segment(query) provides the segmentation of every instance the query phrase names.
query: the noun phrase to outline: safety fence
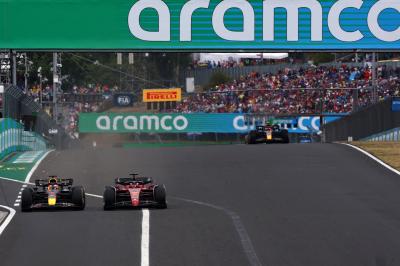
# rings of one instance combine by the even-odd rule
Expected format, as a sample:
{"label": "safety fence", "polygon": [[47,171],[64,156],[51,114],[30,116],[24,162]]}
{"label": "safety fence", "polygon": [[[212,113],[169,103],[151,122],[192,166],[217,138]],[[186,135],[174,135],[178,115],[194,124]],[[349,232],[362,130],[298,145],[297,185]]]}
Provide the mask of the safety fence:
{"label": "safety fence", "polygon": [[28,131],[24,131],[24,126],[16,121],[11,119],[6,118],[4,119],[0,119],[0,160],[10,154],[14,152],[27,151],[35,151],[46,150],[47,146],[46,142],[43,137],[42,137],[36,133]]}
{"label": "safety fence", "polygon": [[21,89],[15,86],[10,86],[5,90],[4,97],[4,117],[16,120],[17,121],[23,121],[23,126],[25,131],[33,131],[46,139],[50,145],[58,149],[66,148],[70,146],[71,137],[66,133],[64,128],[57,124],[41,106],[35,99],[23,93]]}
{"label": "safety fence", "polygon": [[370,141],[374,142],[381,141],[400,141],[400,127],[399,127],[389,130],[376,134],[370,136],[366,138],[362,139],[362,141]]}

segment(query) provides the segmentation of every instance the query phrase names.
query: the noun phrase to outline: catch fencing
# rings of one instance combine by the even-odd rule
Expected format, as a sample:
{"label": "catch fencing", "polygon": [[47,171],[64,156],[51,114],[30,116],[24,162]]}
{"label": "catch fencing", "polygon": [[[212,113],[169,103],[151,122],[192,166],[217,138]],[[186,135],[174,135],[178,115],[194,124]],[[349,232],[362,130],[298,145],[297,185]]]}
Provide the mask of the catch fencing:
{"label": "catch fencing", "polygon": [[43,151],[47,149],[47,145],[45,139],[37,133],[33,132],[25,131],[23,125],[11,119],[5,118],[0,120],[0,161],[8,155],[14,152],[29,151]]}
{"label": "catch fencing", "polygon": [[71,139],[64,129],[55,122],[41,107],[39,103],[35,101],[35,99],[24,94],[19,87],[11,86],[6,89],[4,96],[5,101],[4,106],[4,117],[13,119],[17,121],[23,121],[25,131],[32,131],[46,138],[51,146],[62,149],[70,146]]}

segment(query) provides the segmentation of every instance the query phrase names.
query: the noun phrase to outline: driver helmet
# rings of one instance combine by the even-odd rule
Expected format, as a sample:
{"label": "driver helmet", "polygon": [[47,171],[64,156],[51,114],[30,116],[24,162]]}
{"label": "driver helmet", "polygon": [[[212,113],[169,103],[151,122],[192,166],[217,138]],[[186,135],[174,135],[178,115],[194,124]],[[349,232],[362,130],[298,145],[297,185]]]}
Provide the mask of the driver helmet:
{"label": "driver helmet", "polygon": [[54,190],[54,188],[56,189],[58,188],[57,179],[55,178],[50,178],[48,182],[48,188],[49,190],[53,188]]}
{"label": "driver helmet", "polygon": [[49,182],[50,185],[56,185],[57,183],[57,179],[55,178],[50,178],[48,182]]}

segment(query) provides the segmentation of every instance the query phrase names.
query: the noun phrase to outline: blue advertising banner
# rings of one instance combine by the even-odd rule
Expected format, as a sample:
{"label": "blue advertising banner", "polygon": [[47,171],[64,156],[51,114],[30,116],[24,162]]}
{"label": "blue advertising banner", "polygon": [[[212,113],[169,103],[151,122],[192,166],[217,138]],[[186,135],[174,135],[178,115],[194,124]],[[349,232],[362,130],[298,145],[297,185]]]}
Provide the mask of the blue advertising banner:
{"label": "blue advertising banner", "polygon": [[[320,130],[320,116],[299,116],[301,117],[296,117],[281,119],[273,119],[273,123],[279,124],[280,125],[285,128],[287,128],[289,133],[295,133],[299,134],[310,133],[318,133]],[[326,124],[334,121],[341,118],[343,116],[328,116],[323,118],[324,119],[323,123]]]}
{"label": "blue advertising banner", "polygon": [[400,112],[400,97],[393,97],[392,102],[392,111],[395,112]]}
{"label": "blue advertising banner", "polygon": [[[155,133],[246,133],[250,130],[254,129],[258,122],[256,118],[250,118],[246,115],[242,114],[228,113],[200,113],[186,114],[182,113],[164,114],[117,113],[81,113],[79,117],[79,131],[82,133]],[[290,133],[310,133],[319,131],[320,121],[320,117],[311,117],[306,116],[281,119],[272,119],[274,123],[280,124],[283,128],[287,128]],[[329,116],[329,120],[338,119]],[[267,116],[266,120],[270,120]]]}

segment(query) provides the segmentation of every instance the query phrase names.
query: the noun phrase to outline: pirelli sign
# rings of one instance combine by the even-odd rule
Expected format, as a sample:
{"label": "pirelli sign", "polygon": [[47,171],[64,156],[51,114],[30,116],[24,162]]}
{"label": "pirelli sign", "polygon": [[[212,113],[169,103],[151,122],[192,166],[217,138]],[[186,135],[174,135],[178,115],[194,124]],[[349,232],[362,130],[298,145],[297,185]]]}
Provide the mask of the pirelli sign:
{"label": "pirelli sign", "polygon": [[143,102],[148,102],[146,103],[153,102],[177,102],[181,101],[182,97],[181,94],[182,96],[181,88],[171,88],[169,89],[144,89],[143,92]]}

